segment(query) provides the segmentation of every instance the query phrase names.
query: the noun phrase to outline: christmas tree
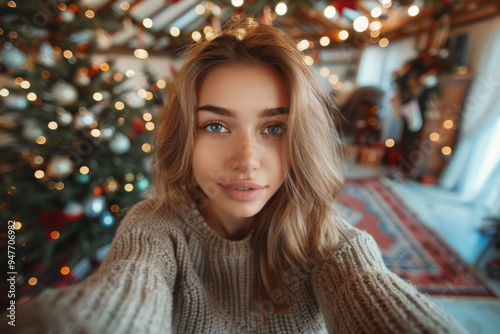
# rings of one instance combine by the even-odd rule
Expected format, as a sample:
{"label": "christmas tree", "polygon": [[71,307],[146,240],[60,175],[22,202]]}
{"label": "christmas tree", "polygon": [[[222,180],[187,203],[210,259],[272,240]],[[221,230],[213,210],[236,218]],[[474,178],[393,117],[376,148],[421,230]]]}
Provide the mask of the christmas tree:
{"label": "christmas tree", "polygon": [[[133,71],[117,72],[111,62],[94,62],[93,55],[111,46],[111,33],[123,27],[124,13],[110,7],[97,10],[83,7],[79,1],[70,0],[54,1],[2,1],[0,5],[2,16],[0,23],[0,152],[1,156],[0,167],[0,216],[4,238],[2,244],[3,263],[9,263],[9,272],[16,272],[17,298],[27,294],[36,294],[46,287],[66,284],[83,279],[96,267],[106,253],[120,220],[131,206],[145,197],[150,184],[149,159],[152,150],[151,139],[155,114],[162,104],[166,82],[160,79],[156,81],[146,69],[143,76],[134,75]],[[12,240],[8,250],[8,221],[15,232],[15,245]],[[132,77],[142,85],[140,89],[129,85]]]}

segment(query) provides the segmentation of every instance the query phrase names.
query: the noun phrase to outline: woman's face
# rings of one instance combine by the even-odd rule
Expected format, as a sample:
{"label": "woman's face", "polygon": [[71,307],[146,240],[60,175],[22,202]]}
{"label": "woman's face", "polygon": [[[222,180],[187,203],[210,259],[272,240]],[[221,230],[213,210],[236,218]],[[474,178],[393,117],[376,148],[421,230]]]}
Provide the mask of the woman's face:
{"label": "woman's face", "polygon": [[192,161],[193,170],[196,181],[207,196],[208,202],[205,209],[209,217],[216,222],[230,224],[240,222],[249,222],[264,206],[280,187],[284,181],[282,154],[283,138],[288,116],[288,108],[285,87],[282,78],[273,70],[262,66],[240,67],[228,67],[215,68],[206,76],[199,89],[197,98],[198,108],[196,115],[196,131]]}

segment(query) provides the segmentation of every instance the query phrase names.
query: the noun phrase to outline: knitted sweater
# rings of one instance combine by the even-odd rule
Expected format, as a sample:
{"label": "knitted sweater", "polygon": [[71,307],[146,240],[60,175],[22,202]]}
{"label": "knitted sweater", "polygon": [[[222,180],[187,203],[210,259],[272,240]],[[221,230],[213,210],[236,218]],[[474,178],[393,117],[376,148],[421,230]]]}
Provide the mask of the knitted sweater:
{"label": "knitted sweater", "polygon": [[374,239],[368,234],[344,223],[340,226],[350,243],[343,236],[337,249],[332,255],[336,265],[323,261],[314,266],[312,270],[298,270],[292,273],[285,273],[292,283],[292,288],[299,297],[289,314],[268,313],[268,324],[264,325],[260,314],[251,304],[253,267],[250,235],[243,240],[233,241],[222,238],[209,227],[194,204],[186,212],[191,226],[179,220],[167,221],[163,209],[151,214],[155,200],[146,200],[132,208],[120,225],[107,256],[96,272],[83,281],[71,286],[46,290],[36,297],[18,307],[16,315],[16,332],[29,333],[240,333],[463,333],[463,329],[449,316],[438,308],[411,285],[386,268]]}

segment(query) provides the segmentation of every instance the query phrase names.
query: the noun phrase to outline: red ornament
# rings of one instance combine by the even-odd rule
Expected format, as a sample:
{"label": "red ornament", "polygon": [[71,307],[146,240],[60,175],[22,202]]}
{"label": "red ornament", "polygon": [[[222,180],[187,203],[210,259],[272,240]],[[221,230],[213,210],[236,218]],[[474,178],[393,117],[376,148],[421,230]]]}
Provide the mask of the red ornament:
{"label": "red ornament", "polygon": [[336,8],[338,12],[342,15],[345,8],[350,8],[348,9],[356,10],[356,0],[336,0],[332,2],[332,5]]}
{"label": "red ornament", "polygon": [[136,133],[137,132],[138,134],[142,134],[146,132],[145,123],[141,119],[135,118],[131,120],[131,122]]}

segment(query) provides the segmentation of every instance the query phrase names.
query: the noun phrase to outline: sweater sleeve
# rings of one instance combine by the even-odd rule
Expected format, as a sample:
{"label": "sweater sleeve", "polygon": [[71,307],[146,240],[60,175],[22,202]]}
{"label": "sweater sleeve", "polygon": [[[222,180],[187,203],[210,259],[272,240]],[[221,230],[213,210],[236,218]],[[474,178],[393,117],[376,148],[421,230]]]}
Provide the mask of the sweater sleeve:
{"label": "sweater sleeve", "polygon": [[345,232],[349,242],[344,240],[334,254],[334,264],[322,262],[317,265],[311,276],[314,293],[326,323],[329,333],[466,333],[458,323],[434,304],[425,296],[421,294],[410,284],[388,270],[384,263],[379,249],[373,237],[367,233],[349,226]]}
{"label": "sweater sleeve", "polygon": [[170,333],[172,317],[172,294],[176,273],[176,268],[172,241],[161,226],[165,221],[148,216],[150,212],[146,202],[143,202],[131,209],[122,222],[113,240],[109,253],[96,272],[83,281],[67,287],[47,289],[39,295],[18,307],[16,314],[16,332],[25,333]]}

